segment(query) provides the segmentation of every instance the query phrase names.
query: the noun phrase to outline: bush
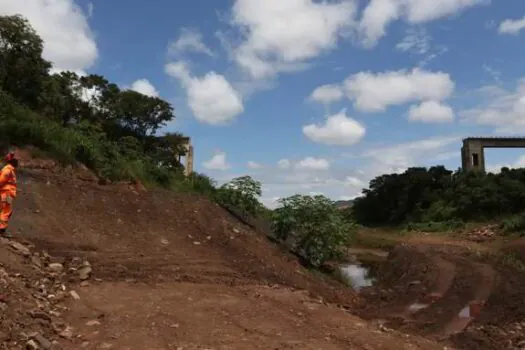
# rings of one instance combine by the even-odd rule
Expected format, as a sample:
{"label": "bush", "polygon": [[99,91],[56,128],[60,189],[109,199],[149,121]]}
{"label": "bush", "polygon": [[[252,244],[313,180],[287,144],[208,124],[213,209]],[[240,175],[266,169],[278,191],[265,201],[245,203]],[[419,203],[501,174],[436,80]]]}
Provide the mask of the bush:
{"label": "bush", "polygon": [[262,195],[261,183],[253,179],[249,176],[245,176],[241,177],[235,178],[233,180],[221,186],[216,193],[216,200],[221,204],[228,207],[232,207],[241,210],[244,214],[248,214],[257,217],[261,212],[263,207],[258,198]]}
{"label": "bush", "polygon": [[514,216],[504,219],[501,225],[501,229],[506,233],[510,234],[511,233],[516,233],[520,231],[521,235],[525,235],[525,216],[521,215],[514,215]]}
{"label": "bush", "polygon": [[273,211],[273,231],[280,240],[290,242],[292,250],[302,256],[312,265],[318,267],[322,265],[325,261],[339,258],[342,253],[342,248],[348,244],[354,234],[354,226],[346,220],[340,210],[336,208],[331,200],[323,196],[309,196],[297,195],[279,200],[281,206]]}

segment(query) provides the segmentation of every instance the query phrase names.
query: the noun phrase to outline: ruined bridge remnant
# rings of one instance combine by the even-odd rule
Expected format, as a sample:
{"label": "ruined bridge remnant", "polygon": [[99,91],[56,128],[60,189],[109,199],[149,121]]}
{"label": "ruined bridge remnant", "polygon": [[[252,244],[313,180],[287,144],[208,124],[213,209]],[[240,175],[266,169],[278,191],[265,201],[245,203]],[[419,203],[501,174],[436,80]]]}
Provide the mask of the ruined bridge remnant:
{"label": "ruined bridge remnant", "polygon": [[[185,167],[184,172],[185,176],[190,176],[193,172],[193,146],[191,142],[191,138],[189,137],[183,137],[182,140],[183,146],[186,152],[184,156],[185,158]],[[181,161],[181,155],[178,155],[178,160],[180,164]]]}
{"label": "ruined bridge remnant", "polygon": [[463,139],[463,145],[461,150],[462,162],[462,168],[465,170],[477,170],[485,172],[485,163],[484,148],[525,148],[525,137],[471,137]]}

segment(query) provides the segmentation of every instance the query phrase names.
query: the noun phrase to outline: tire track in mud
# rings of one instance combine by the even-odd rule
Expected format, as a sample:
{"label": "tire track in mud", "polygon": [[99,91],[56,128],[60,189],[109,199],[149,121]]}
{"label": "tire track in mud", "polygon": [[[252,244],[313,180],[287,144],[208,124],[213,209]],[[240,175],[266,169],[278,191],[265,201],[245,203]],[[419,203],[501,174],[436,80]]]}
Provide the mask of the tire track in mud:
{"label": "tire track in mud", "polygon": [[443,329],[442,338],[447,338],[453,335],[460,333],[476,318],[481,314],[482,310],[496,286],[498,282],[498,276],[494,269],[490,265],[484,264],[472,264],[476,266],[477,272],[480,277],[478,286],[476,289],[472,298],[465,307],[461,309],[458,313]]}
{"label": "tire track in mud", "polygon": [[446,294],[452,285],[456,274],[456,265],[437,256],[431,258],[431,263],[435,266],[437,266],[438,272],[438,276],[430,293],[426,294],[423,298],[418,298],[408,305],[405,309],[405,316],[409,316],[427,308],[440,299]]}

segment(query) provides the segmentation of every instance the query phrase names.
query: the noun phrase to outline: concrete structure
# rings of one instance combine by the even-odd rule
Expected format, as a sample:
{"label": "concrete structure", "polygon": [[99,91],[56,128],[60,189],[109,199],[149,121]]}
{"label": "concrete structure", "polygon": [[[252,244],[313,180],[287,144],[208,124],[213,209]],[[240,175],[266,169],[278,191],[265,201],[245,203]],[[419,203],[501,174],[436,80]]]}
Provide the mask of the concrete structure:
{"label": "concrete structure", "polygon": [[463,145],[461,150],[462,160],[462,168],[465,170],[472,170],[485,171],[485,163],[484,148],[525,148],[525,137],[470,137],[463,140]]}
{"label": "concrete structure", "polygon": [[[185,166],[184,173],[187,177],[188,176],[193,173],[193,147],[191,143],[191,138],[189,137],[185,137],[184,140],[184,147],[186,151],[185,158]],[[179,163],[181,159],[179,155]]]}

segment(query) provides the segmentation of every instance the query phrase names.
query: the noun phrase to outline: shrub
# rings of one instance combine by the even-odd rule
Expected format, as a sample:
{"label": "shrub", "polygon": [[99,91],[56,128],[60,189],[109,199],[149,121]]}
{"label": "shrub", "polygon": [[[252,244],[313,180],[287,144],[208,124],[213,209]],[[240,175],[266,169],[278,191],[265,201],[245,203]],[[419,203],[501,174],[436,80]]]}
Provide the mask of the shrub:
{"label": "shrub", "polygon": [[343,213],[336,208],[331,200],[323,196],[310,196],[297,195],[279,200],[280,207],[274,210],[273,217],[273,228],[276,235],[280,240],[291,242],[292,250],[302,256],[312,265],[318,267],[328,260],[340,258],[342,252],[342,248],[348,244],[354,234],[354,226],[345,219]]}

